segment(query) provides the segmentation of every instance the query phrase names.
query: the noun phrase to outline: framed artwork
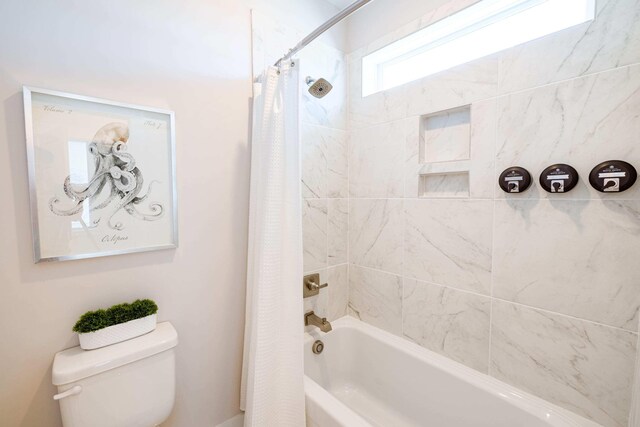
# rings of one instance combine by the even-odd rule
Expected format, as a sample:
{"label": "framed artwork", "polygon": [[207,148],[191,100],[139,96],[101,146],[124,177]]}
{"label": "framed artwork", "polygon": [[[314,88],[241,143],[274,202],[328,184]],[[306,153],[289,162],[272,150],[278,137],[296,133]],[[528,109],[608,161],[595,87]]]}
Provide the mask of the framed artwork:
{"label": "framed artwork", "polygon": [[42,89],[23,87],[34,251],[35,262],[79,259],[178,247],[174,112]]}

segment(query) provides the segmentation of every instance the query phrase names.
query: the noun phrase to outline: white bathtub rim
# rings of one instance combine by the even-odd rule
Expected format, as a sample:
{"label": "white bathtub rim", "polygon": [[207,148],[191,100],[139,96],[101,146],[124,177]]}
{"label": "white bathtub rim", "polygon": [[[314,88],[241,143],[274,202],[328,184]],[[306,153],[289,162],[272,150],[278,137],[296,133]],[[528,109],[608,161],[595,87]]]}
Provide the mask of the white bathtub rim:
{"label": "white bathtub rim", "polygon": [[[528,412],[541,419],[549,422],[551,427],[603,427],[595,422],[497,379],[425,348],[404,338],[400,337],[354,318],[349,315],[332,322],[333,330],[344,328],[356,329],[372,338],[380,340],[411,356],[430,364],[474,386],[488,391],[500,399]],[[327,334],[315,329],[305,332],[305,345],[311,345],[313,341],[320,339]],[[352,412],[354,412],[310,378],[305,377],[305,383],[311,382],[326,394],[326,398],[330,398]],[[323,396],[323,393],[315,392],[316,397]]]}
{"label": "white bathtub rim", "polygon": [[[315,408],[322,408],[322,410],[331,420],[336,425],[343,425],[351,427],[371,427],[371,424],[365,421],[362,416],[358,414],[336,398],[318,384],[312,379],[305,375],[304,381],[307,415],[314,419],[319,415],[315,412]],[[330,405],[323,404],[323,402],[331,402]]]}

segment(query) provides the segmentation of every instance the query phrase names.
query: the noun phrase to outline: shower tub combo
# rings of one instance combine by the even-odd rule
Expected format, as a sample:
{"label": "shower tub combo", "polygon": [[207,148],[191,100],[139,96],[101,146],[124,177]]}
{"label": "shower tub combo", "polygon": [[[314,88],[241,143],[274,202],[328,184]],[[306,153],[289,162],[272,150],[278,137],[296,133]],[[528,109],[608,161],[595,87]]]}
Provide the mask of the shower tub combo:
{"label": "shower tub combo", "polygon": [[[327,334],[314,330],[305,336],[305,385],[307,420],[307,427],[370,427],[374,426],[415,427],[596,427],[600,425],[570,412],[410,342],[350,317],[344,317],[333,323],[333,331]],[[324,350],[319,354],[313,354],[312,345],[318,338],[324,342]]]}

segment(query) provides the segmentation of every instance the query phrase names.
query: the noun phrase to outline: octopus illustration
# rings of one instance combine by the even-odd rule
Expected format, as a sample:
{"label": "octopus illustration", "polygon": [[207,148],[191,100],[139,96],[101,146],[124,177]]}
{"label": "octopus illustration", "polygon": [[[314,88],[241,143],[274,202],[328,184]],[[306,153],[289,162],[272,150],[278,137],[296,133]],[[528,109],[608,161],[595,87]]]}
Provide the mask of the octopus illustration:
{"label": "octopus illustration", "polygon": [[85,201],[90,200],[89,207],[91,212],[108,208],[107,214],[92,221],[92,226],[97,226],[102,218],[106,217],[108,226],[115,230],[122,230],[125,226],[120,222],[113,222],[113,217],[123,209],[132,216],[138,219],[148,221],[156,220],[162,217],[164,210],[163,206],[157,202],[150,202],[148,206],[149,212],[140,212],[139,207],[149,196],[153,182],[149,186],[146,193],[142,194],[144,180],[133,156],[126,152],[129,135],[129,127],[123,123],[109,123],[98,130],[89,146],[89,152],[94,158],[94,170],[88,183],[81,186],[71,183],[71,175],[67,176],[63,186],[65,195],[72,201],[72,206],[64,208],[59,206],[63,203],[57,196],[50,200],[49,207],[54,214],[64,216],[71,216],[79,213],[83,210]]}

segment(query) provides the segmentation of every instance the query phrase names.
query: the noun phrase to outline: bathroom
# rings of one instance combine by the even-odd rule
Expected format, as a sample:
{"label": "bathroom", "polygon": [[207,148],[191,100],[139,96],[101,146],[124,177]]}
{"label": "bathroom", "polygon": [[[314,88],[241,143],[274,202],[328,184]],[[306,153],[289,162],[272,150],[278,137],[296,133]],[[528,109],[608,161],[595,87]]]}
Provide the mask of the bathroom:
{"label": "bathroom", "polygon": [[[117,426],[210,427],[267,426],[431,426],[442,427],[573,426],[640,427],[640,374],[637,366],[640,293],[640,184],[635,182],[640,157],[640,0],[168,0],[152,1],[4,0],[0,5],[0,176],[7,181],[0,211],[0,427]],[[144,305],[150,299],[151,329],[118,343],[89,344],[100,333],[77,330],[86,314]],[[126,117],[128,128],[101,121],[102,117]],[[162,149],[142,149],[151,141],[160,141]],[[100,203],[84,199],[83,185]],[[80,148],[81,168],[70,164]],[[98,218],[115,205],[113,216]]]}

